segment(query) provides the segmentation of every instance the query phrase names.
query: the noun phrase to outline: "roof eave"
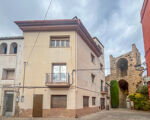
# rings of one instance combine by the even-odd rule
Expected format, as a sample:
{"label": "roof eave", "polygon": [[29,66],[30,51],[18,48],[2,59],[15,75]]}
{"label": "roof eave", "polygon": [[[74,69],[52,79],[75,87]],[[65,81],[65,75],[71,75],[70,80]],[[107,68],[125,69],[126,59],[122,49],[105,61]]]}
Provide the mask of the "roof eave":
{"label": "roof eave", "polygon": [[93,51],[95,53],[98,58],[101,54],[98,50],[97,46],[88,32],[84,26],[79,19],[67,19],[65,20],[50,20],[42,21],[44,20],[36,21],[15,21],[15,22],[23,32],[27,32],[42,31],[77,31],[83,39]]}

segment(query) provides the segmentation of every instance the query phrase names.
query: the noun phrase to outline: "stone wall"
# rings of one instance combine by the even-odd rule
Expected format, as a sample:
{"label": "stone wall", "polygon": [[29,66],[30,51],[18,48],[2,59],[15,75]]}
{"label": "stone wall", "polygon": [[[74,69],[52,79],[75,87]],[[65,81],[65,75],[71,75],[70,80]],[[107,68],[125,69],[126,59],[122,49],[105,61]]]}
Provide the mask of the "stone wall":
{"label": "stone wall", "polygon": [[[43,116],[41,117],[63,117],[76,118],[92,113],[94,113],[100,111],[99,107],[85,107],[87,108],[77,109],[67,109],[59,108],[47,109],[43,109]],[[26,109],[21,109],[20,112],[19,117],[28,117],[28,118],[32,117],[32,109],[28,109],[24,110]]]}

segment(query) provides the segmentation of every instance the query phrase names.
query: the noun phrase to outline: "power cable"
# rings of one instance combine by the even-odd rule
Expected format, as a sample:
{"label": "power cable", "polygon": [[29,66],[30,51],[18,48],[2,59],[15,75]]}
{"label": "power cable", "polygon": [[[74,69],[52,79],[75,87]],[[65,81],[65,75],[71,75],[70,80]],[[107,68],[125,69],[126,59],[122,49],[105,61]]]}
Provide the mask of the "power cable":
{"label": "power cable", "polygon": [[[27,64],[30,59],[33,51],[38,40],[39,36],[41,32],[42,31],[39,31],[34,42],[34,44],[30,52],[28,57],[27,62]],[[47,19],[46,18],[48,14],[50,7],[52,3],[52,0],[49,0],[49,5],[45,15],[43,21]],[[40,28],[41,30],[41,27]]]}
{"label": "power cable", "polygon": [[[42,31],[39,31],[33,44],[33,46],[30,52],[26,62],[23,63],[25,63],[24,66],[24,73],[23,86],[23,91],[22,91],[24,95],[24,90],[25,76],[26,64],[28,64],[29,61],[31,57],[33,51],[38,40],[39,36],[41,32]],[[49,0],[49,3],[48,8],[44,17],[43,22],[45,20],[48,14],[52,1],[53,0]],[[41,27],[40,28],[41,30]]]}

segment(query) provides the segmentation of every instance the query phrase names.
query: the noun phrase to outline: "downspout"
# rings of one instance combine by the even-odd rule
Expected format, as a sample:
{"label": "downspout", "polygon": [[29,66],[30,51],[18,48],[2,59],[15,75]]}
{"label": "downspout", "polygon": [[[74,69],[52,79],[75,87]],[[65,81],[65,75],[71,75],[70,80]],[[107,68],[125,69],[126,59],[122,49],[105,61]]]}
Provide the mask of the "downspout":
{"label": "downspout", "polygon": [[24,62],[24,69],[23,82],[23,86],[22,95],[24,95],[24,86],[25,80],[26,70],[26,66],[27,62]]}
{"label": "downspout", "polygon": [[[17,79],[18,81],[17,76],[17,71],[19,71],[18,66],[18,62],[19,52],[18,54],[19,49],[18,51],[19,45],[18,44],[20,43],[17,43],[17,50],[16,57],[16,61],[15,65],[16,63],[15,68],[15,76],[13,88],[14,96],[14,97],[13,101],[14,99],[13,104],[14,104],[13,107],[13,116],[15,116],[15,114],[16,110],[15,112],[16,108],[15,110],[16,106],[18,106],[18,100],[15,99],[19,99],[18,96],[18,89],[16,92],[16,84],[18,87],[18,83]],[[17,81],[17,85],[16,83]],[[18,114],[18,113],[17,112],[17,114]]]}
{"label": "downspout", "polygon": [[78,77],[77,73],[78,75],[77,68],[78,70],[77,65],[78,65],[77,60],[77,32],[75,32],[75,43],[76,41],[75,46],[76,51],[74,52],[76,52],[75,55],[76,53],[75,58],[75,68],[76,66],[75,71],[76,75],[75,73],[76,76],[74,77],[76,77],[75,82],[75,118],[78,118],[77,111],[77,77]]}

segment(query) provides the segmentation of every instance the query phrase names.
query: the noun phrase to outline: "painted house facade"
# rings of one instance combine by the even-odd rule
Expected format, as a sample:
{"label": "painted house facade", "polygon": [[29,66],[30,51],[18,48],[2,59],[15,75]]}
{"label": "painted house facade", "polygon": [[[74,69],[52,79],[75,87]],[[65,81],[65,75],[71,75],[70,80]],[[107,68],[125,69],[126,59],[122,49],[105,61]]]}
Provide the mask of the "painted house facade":
{"label": "painted house facade", "polygon": [[21,67],[22,60],[23,42],[23,37],[1,37],[0,40],[0,115],[7,116],[14,116],[15,114],[15,110],[17,106],[18,100],[16,99],[16,95],[18,90],[17,87],[19,86],[19,82],[21,78],[20,77],[22,66]]}
{"label": "painted house facade", "polygon": [[150,98],[150,21],[149,23],[150,17],[150,0],[144,0],[143,6],[141,12],[141,21],[143,32],[144,45],[145,51],[145,55],[147,70],[147,78],[145,78],[146,83],[147,82],[149,90],[149,100]]}
{"label": "painted house facade", "polygon": [[104,59],[104,48],[103,46],[96,37],[92,38],[82,23],[78,18],[73,19],[58,20],[32,21],[17,21],[15,22],[23,32],[24,41],[22,74],[20,91],[19,114],[20,117],[55,117],[62,116],[73,117],[77,117],[94,112],[96,112],[101,109],[105,109],[106,105],[106,92],[107,90],[105,86]]}

